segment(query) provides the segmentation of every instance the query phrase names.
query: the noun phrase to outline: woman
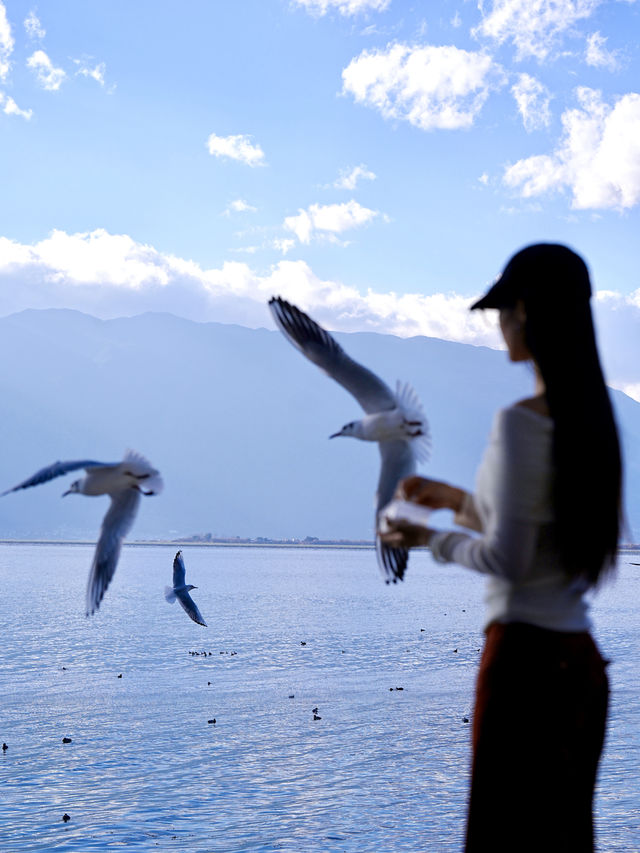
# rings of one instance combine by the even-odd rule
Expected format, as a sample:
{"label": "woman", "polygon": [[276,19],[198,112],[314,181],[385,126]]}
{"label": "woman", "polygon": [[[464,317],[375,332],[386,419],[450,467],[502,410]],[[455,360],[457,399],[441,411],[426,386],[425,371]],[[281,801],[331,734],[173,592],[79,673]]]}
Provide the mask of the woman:
{"label": "woman", "polygon": [[608,694],[605,664],[590,635],[585,593],[614,568],[621,518],[621,463],[617,432],[598,357],[589,302],[591,290],[587,268],[580,257],[562,245],[537,243],[515,254],[494,286],[471,308],[499,310],[500,326],[511,362],[531,361],[535,375],[534,395],[497,413],[488,446],[479,469],[474,496],[442,482],[412,477],[400,484],[399,497],[428,507],[452,509],[455,523],[483,533],[480,537],[396,523],[383,538],[393,546],[428,545],[437,561],[454,562],[488,575],[486,637],[478,678],[473,726],[473,755],[466,852],[484,851],[581,853],[594,850],[592,803],[597,767],[604,739]]}

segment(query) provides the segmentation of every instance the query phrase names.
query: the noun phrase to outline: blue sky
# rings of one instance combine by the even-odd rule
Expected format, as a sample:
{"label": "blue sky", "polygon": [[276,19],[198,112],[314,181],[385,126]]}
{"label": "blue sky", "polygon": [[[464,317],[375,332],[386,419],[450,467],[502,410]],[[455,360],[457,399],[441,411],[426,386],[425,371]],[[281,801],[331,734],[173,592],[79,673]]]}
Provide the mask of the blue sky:
{"label": "blue sky", "polygon": [[640,2],[629,0],[431,0],[236,0],[225,2],[26,2],[0,1],[0,315],[28,307],[71,307],[104,317],[163,309],[195,319],[270,326],[264,302],[274,291],[290,297],[331,328],[431,335],[472,343],[497,344],[493,322],[467,314],[468,301],[491,281],[512,251],[538,239],[567,242],[587,257],[599,295],[596,309],[609,381],[640,399]]}

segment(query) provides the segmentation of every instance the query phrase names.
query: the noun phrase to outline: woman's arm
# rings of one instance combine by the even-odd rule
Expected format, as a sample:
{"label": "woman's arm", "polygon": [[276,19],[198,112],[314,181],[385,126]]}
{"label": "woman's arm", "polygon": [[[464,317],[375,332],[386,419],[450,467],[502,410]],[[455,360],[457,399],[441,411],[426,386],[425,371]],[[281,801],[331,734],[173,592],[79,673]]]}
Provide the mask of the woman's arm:
{"label": "woman's arm", "polygon": [[535,553],[541,526],[534,522],[507,516],[502,518],[499,524],[491,535],[478,538],[463,533],[440,531],[433,531],[428,540],[434,559],[439,562],[453,562],[481,573],[506,578],[514,581],[526,576]]}
{"label": "woman's arm", "polygon": [[[438,532],[424,528],[422,535],[411,529],[395,528],[395,541],[389,543],[398,546],[413,547],[412,540],[429,545],[435,558],[443,562],[454,562],[480,572],[516,580],[527,574],[535,554],[542,525],[549,524],[552,520],[549,509],[551,450],[550,433],[540,433],[540,427],[529,420],[523,421],[523,413],[514,408],[502,412],[492,444],[490,463],[491,485],[489,489],[491,504],[488,529],[481,539],[457,532]],[[448,506],[463,514],[463,501],[459,502],[461,491],[448,486],[443,489],[426,486],[423,492],[420,483],[408,482],[410,493],[419,494],[436,504],[438,494],[443,500],[438,506]]]}
{"label": "woman's arm", "polygon": [[399,484],[397,496],[401,499],[406,500],[434,509],[450,509],[455,513],[453,523],[481,533],[483,525],[475,506],[473,496],[462,489],[444,482],[416,476],[406,478]]}

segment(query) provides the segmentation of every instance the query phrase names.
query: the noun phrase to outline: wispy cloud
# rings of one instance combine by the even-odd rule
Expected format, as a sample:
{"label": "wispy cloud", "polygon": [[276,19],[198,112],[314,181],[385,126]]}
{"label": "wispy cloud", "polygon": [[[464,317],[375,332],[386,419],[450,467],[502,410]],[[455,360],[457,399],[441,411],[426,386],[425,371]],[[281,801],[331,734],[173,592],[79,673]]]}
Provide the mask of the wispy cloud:
{"label": "wispy cloud", "polygon": [[231,201],[223,213],[227,216],[229,216],[233,213],[257,212],[257,208],[251,205],[243,199],[238,199]]}
{"label": "wispy cloud", "polygon": [[288,238],[276,238],[273,242],[273,248],[281,252],[285,256],[296,244],[296,240]]}
{"label": "wispy cloud", "polygon": [[550,94],[547,88],[538,80],[528,74],[524,73],[519,75],[517,81],[513,85],[511,89],[517,104],[525,128],[528,132],[549,125],[551,118],[550,107]]}
{"label": "wispy cloud", "polygon": [[334,188],[352,191],[356,188],[357,184],[360,180],[366,180],[371,181],[376,179],[376,175],[363,164],[351,169],[341,170],[340,174],[333,185]]}
{"label": "wispy cloud", "polygon": [[29,38],[41,40],[45,38],[46,32],[34,10],[31,10],[28,14],[24,21],[25,30]]}
{"label": "wispy cloud", "polygon": [[[603,0],[493,0],[489,10],[483,17],[481,24],[472,31],[475,36],[488,38],[499,44],[510,42],[515,46],[517,60],[529,57],[544,60],[554,51],[564,35],[579,21],[590,17]],[[483,11],[484,4],[480,1],[479,8]]]}
{"label": "wispy cloud", "polygon": [[587,37],[587,43],[585,55],[585,60],[587,64],[593,67],[614,71],[618,69],[620,64],[617,55],[615,51],[608,51],[605,46],[607,39],[598,32],[594,32]]}
{"label": "wispy cloud", "polygon": [[0,82],[5,80],[11,68],[10,58],[14,47],[14,41],[9,21],[7,17],[5,5],[0,1]]}
{"label": "wispy cloud", "polygon": [[27,120],[31,119],[32,115],[32,109],[23,110],[18,106],[13,98],[0,92],[0,107],[5,114],[19,116]]}
{"label": "wispy cloud", "polygon": [[380,212],[364,207],[354,200],[345,203],[324,205],[314,204],[305,210],[300,209],[298,215],[287,217],[284,221],[284,227],[293,233],[301,243],[309,244],[313,238],[319,236],[330,237],[351,229],[367,224],[378,216]]}
{"label": "wispy cloud", "polygon": [[105,78],[106,70],[106,66],[104,62],[98,63],[92,66],[91,58],[86,57],[79,59],[72,60],[78,67],[76,74],[77,75],[92,79],[104,88],[106,83]]}
{"label": "wispy cloud", "polygon": [[385,118],[405,120],[423,130],[470,128],[493,89],[500,88],[504,83],[504,75],[501,68],[487,54],[463,50],[453,46],[413,46],[397,43],[380,50],[364,51],[349,64],[342,73],[343,93],[352,95],[357,102],[378,110]]}
{"label": "wispy cloud", "polygon": [[556,150],[551,154],[538,155],[521,160],[506,168],[502,179],[507,186],[517,190],[525,198],[539,196],[554,190],[568,189],[572,196],[571,206],[575,209],[631,208],[640,202],[640,93],[629,93],[618,98],[612,106],[604,102],[600,92],[581,86],[575,91],[579,107],[565,111],[562,117],[563,133]]}
{"label": "wispy cloud", "polygon": [[385,10],[389,5],[392,0],[292,0],[294,5],[305,9],[312,14],[317,16],[321,16],[331,11],[336,11],[345,16],[350,16],[365,13],[372,11],[379,12]]}
{"label": "wispy cloud", "polygon": [[42,50],[37,50],[27,59],[27,67],[31,69],[35,74],[38,82],[43,88],[49,91],[57,91],[67,76],[65,71],[61,68],[55,68],[47,54]]}
{"label": "wispy cloud", "polygon": [[213,133],[208,138],[207,143],[207,147],[210,154],[217,157],[225,157],[231,159],[236,160],[252,167],[263,165],[265,161],[265,155],[261,147],[251,141],[251,137],[246,135],[231,135],[226,137],[218,136]]}

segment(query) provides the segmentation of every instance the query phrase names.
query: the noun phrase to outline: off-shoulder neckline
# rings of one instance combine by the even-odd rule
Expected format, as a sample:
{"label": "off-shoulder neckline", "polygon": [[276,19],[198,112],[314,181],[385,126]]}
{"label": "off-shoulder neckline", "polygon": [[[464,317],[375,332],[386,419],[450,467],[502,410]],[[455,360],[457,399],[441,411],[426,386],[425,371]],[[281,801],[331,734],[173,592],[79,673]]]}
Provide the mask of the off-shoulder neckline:
{"label": "off-shoulder neckline", "polygon": [[524,405],[514,404],[503,411],[517,411],[526,413],[541,422],[549,425],[553,425],[553,420],[549,415],[545,415],[534,410]]}

